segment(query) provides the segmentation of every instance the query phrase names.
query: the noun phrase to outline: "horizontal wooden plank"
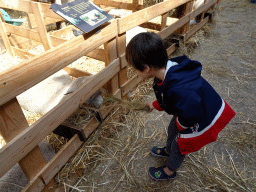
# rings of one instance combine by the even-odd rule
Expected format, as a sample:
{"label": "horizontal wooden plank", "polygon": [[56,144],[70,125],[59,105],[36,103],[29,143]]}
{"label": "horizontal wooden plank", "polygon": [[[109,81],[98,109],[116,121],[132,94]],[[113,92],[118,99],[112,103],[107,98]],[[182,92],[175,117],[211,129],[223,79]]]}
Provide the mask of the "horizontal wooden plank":
{"label": "horizontal wooden plank", "polygon": [[132,28],[133,28],[154,18],[162,14],[166,13],[166,12],[175,8],[189,1],[190,0],[185,0],[173,1],[169,0],[157,4],[147,8],[143,9],[125,17],[118,19],[119,25],[119,34],[121,34]]}
{"label": "horizontal wooden plank", "polygon": [[11,168],[35,147],[41,141],[51,132],[57,127],[74,112],[79,108],[79,106],[87,100],[107,82],[115,75],[117,74],[120,69],[120,63],[119,59],[116,59],[99,73],[93,76],[80,87],[73,93],[50,111],[29,127],[18,135],[3,147],[0,151],[0,178],[4,174]]}
{"label": "horizontal wooden plank", "polygon": [[40,175],[41,175],[45,183],[48,184],[51,180],[65,164],[73,155],[79,148],[82,144],[83,142],[80,140],[78,135],[74,135],[72,139],[70,139],[66,145],[62,148],[60,150],[42,170]]}
{"label": "horizontal wooden plank", "polygon": [[58,22],[65,21],[67,21],[63,18],[56,18],[44,17],[44,21],[45,25],[47,25]]}
{"label": "horizontal wooden plank", "polygon": [[106,54],[104,49],[94,49],[94,50],[90,52],[87,54],[85,55],[95,59],[102,61],[104,61],[105,63],[106,59],[105,54]]}
{"label": "horizontal wooden plank", "polygon": [[176,44],[175,43],[173,44],[169,47],[167,49],[167,54],[169,55],[173,53],[176,49]]}
{"label": "horizontal wooden plank", "polygon": [[[24,37],[28,39],[36,41],[41,42],[40,34],[34,29],[27,29],[23,27],[13,25],[6,23],[5,22],[5,27],[8,33],[14,34],[19,36]],[[52,44],[54,47],[67,41],[68,40],[66,40],[49,35],[49,39],[51,40]]]}
{"label": "horizontal wooden plank", "polygon": [[42,178],[43,179],[43,183],[47,185],[51,180],[65,164],[72,156],[82,144],[82,142],[79,138],[78,135],[74,135],[60,150],[44,167],[35,177],[22,191],[22,192],[35,191],[40,191],[37,189],[41,188],[39,189],[43,188],[40,186],[42,185],[38,186],[39,180],[40,182]]}
{"label": "horizontal wooden plank", "polygon": [[57,47],[59,45],[64,43],[68,41],[69,40],[67,40],[57,37],[50,35],[48,35],[50,40],[53,47]]}
{"label": "horizontal wooden plank", "polygon": [[164,39],[170,35],[178,29],[190,21],[190,16],[189,14],[185,16],[175,22],[171,25],[167,27],[158,33],[159,36],[163,39]]}
{"label": "horizontal wooden plank", "polygon": [[[102,49],[95,49],[90,52],[85,55],[88,56],[94,59],[102,61],[105,61],[105,51]],[[55,47],[59,45],[68,41],[69,40],[67,40],[60,38],[50,35],[49,36],[49,37],[53,46]]]}
{"label": "horizontal wooden plank", "polygon": [[186,33],[185,38],[185,42],[187,40],[200,29],[209,21],[209,16],[208,16],[204,19],[193,28],[189,31]]}
{"label": "horizontal wooden plank", "polygon": [[7,23],[5,23],[5,27],[7,31],[8,32],[12,34],[13,34],[23,37],[33,40],[37,41],[41,42],[40,35],[37,31],[33,29],[29,29],[19,26],[12,25]]}
{"label": "horizontal wooden plank", "polygon": [[141,23],[140,27],[151,29],[159,31],[161,30],[161,24],[154,23],[150,22],[146,22],[142,24]]}
{"label": "horizontal wooden plank", "polygon": [[84,71],[74,68],[68,66],[64,68],[63,68],[69,75],[77,78],[80,77],[89,76],[93,75],[91,73]]}
{"label": "horizontal wooden plank", "polygon": [[12,46],[22,49],[29,50],[35,47],[40,45],[41,44],[40,42],[31,40],[27,38],[23,37],[13,34],[10,37],[9,35],[9,39]]}
{"label": "horizontal wooden plank", "polygon": [[77,30],[77,28],[76,27],[72,25],[68,25],[67,27],[54,31],[49,32],[50,35],[60,37],[63,35],[67,34],[68,33],[74,33],[72,32],[72,28],[73,28]]}
{"label": "horizontal wooden plank", "polygon": [[122,85],[121,89],[122,97],[124,96],[135,87],[144,79],[140,76],[136,75],[133,77],[128,81],[124,84]]}
{"label": "horizontal wooden plank", "polygon": [[[65,19],[63,18],[57,18],[59,19],[48,17],[44,17],[44,21],[45,25],[47,25],[61,21],[65,21]],[[33,14],[29,14],[29,19],[32,25],[32,28],[36,28],[36,26],[35,15]]]}
{"label": "horizontal wooden plank", "polygon": [[48,17],[58,19],[64,19],[56,13],[51,9],[50,8],[51,4],[45,3],[40,3],[41,7],[41,11],[44,17]]}
{"label": "horizontal wooden plank", "polygon": [[19,0],[18,3],[14,3],[14,2],[10,0],[8,1],[3,1],[1,0],[0,3],[0,7],[2,8],[6,8],[20,11],[28,13],[32,13],[33,12],[31,6],[31,2],[29,1]]}
{"label": "horizontal wooden plank", "polygon": [[95,34],[94,32],[88,34],[88,38],[84,40],[84,36],[80,36],[70,40],[69,41],[47,51],[42,54],[31,59],[23,62],[7,70],[0,74],[0,106],[15,97],[21,93],[55,73],[61,69],[65,67],[79,58],[90,52],[104,43],[113,38],[117,37],[117,22],[115,19],[112,23],[107,26],[102,28],[100,33]]}
{"label": "horizontal wooden plank", "polygon": [[35,55],[23,50],[16,47],[13,47],[13,48],[15,55],[16,55],[25,59],[29,59],[35,56],[37,55]]}
{"label": "horizontal wooden plank", "polygon": [[158,33],[158,35],[160,35],[162,39],[166,38],[168,36],[187,23],[197,15],[206,10],[210,7],[215,4],[217,0],[213,0],[202,6],[196,10],[190,13],[178,20],[168,27]]}
{"label": "horizontal wooden plank", "polygon": [[191,11],[190,17],[191,15],[191,19],[192,19],[201,13],[205,11],[218,2],[216,1],[218,0],[211,0],[209,1],[205,4],[201,6],[197,9],[192,12]]}
{"label": "horizontal wooden plank", "polygon": [[[94,116],[91,120],[90,118],[90,121],[87,123],[86,124],[82,129],[82,130],[84,133],[86,137],[86,138],[90,138],[89,137],[94,130],[101,124]],[[103,119],[105,119],[110,112],[114,107],[111,106],[104,109],[101,109],[100,113]]]}
{"label": "horizontal wooden plank", "polygon": [[142,9],[144,8],[143,5],[138,5],[138,4],[136,5],[132,3],[127,3],[115,1],[107,0],[96,0],[95,3],[99,5],[101,5],[113,7],[120,9],[136,10]]}

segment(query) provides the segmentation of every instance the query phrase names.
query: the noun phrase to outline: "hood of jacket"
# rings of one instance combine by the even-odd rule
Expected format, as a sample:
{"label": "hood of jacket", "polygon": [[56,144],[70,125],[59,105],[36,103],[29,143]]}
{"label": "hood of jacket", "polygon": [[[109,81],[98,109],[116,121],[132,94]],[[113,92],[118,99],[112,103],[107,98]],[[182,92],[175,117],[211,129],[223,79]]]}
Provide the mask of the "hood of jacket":
{"label": "hood of jacket", "polygon": [[169,85],[167,86],[174,87],[183,84],[187,82],[190,82],[197,79],[201,77],[201,73],[202,67],[201,63],[197,61],[191,60],[186,56],[184,55],[185,56],[175,57],[177,58],[169,59],[173,62],[177,62],[178,64],[179,65],[175,65],[170,68],[167,73],[163,84],[163,88],[164,86],[165,88],[167,81]]}

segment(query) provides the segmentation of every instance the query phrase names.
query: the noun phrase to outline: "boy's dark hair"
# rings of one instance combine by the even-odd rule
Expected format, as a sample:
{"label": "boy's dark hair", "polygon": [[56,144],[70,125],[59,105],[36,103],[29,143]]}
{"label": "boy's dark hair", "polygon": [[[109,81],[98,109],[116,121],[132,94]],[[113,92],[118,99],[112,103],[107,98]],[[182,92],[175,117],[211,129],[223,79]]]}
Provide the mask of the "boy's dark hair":
{"label": "boy's dark hair", "polygon": [[128,44],[126,50],[126,58],[127,62],[140,71],[143,71],[147,65],[150,67],[158,68],[157,69],[165,67],[168,60],[168,56],[163,42],[161,38],[157,34],[149,32],[145,32],[135,35]]}

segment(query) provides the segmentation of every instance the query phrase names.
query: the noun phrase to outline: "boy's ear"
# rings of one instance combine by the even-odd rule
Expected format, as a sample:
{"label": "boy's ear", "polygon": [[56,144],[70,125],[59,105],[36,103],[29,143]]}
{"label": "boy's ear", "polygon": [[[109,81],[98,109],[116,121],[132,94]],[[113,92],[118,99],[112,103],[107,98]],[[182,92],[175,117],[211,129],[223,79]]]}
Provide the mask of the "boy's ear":
{"label": "boy's ear", "polygon": [[147,65],[145,65],[145,67],[144,71],[148,73],[149,71],[150,73],[151,68]]}

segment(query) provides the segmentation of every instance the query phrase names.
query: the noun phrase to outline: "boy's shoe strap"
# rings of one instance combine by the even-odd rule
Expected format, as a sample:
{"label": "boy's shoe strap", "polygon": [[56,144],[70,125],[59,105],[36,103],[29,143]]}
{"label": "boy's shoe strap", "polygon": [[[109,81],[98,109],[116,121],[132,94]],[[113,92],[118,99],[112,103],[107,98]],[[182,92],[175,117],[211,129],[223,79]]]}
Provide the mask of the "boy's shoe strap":
{"label": "boy's shoe strap", "polygon": [[171,175],[170,176],[165,173],[164,171],[164,167],[150,167],[148,171],[149,174],[152,179],[157,181],[158,180],[165,180],[174,179],[177,175],[176,171]]}
{"label": "boy's shoe strap", "polygon": [[166,151],[166,147],[161,148],[156,146],[155,146],[151,149],[151,153],[153,156],[160,157],[169,157],[169,155]]}

